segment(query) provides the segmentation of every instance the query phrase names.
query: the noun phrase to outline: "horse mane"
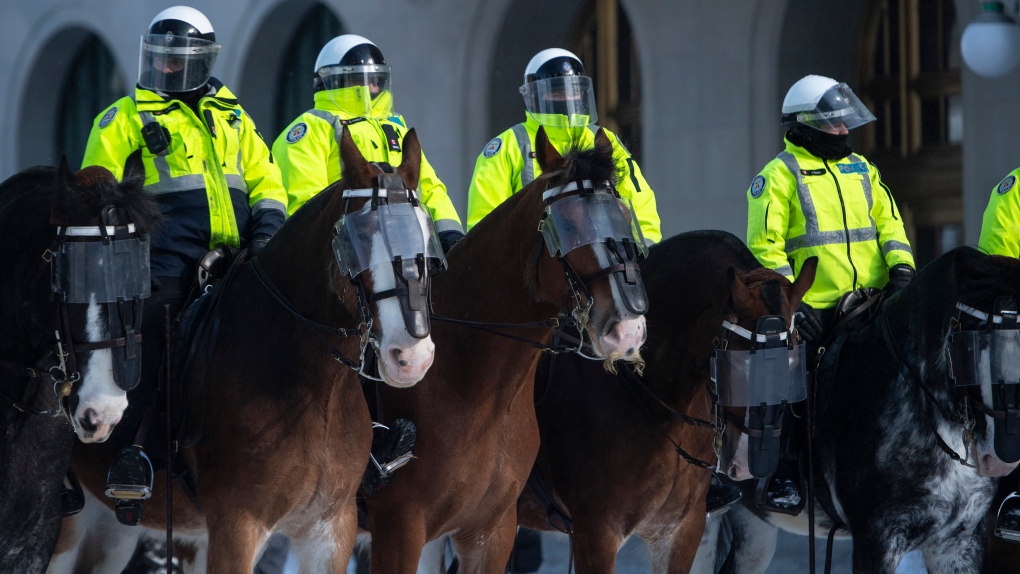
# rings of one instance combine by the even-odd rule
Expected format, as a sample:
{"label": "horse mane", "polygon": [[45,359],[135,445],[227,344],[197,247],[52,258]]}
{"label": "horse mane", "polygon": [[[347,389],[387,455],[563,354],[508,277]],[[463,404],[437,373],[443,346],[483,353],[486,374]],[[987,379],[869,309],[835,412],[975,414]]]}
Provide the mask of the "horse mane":
{"label": "horse mane", "polygon": [[562,169],[549,175],[549,179],[556,185],[562,185],[571,181],[584,180],[590,180],[594,183],[610,182],[614,187],[618,180],[618,168],[613,153],[613,147],[601,148],[599,146],[583,148],[579,140],[573,140],[568,149],[563,155],[564,165]]}
{"label": "horse mane", "polygon": [[966,274],[956,285],[956,296],[969,304],[989,305],[1005,291],[1020,288],[1020,260],[1008,257],[985,254],[971,247],[958,248],[954,254],[956,263],[966,265]]}

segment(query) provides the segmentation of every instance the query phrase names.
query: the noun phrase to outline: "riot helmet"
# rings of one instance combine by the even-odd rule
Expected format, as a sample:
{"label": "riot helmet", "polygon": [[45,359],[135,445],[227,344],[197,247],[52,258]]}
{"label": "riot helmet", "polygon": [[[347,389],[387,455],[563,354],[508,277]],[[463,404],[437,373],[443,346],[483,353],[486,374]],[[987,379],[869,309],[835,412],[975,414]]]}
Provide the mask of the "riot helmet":
{"label": "riot helmet", "polygon": [[392,116],[391,71],[380,49],[368,39],[358,35],[346,34],[330,40],[320,51],[315,63],[315,85],[317,89],[325,90],[331,101],[342,111],[354,117],[366,117],[383,118]]}
{"label": "riot helmet", "polygon": [[846,84],[827,77],[812,75],[808,75],[794,83],[787,93],[783,103],[781,120],[784,126],[793,128],[798,125],[806,126],[822,132],[837,133],[843,128],[850,130],[876,120],[876,118]]}
{"label": "riot helmet", "polygon": [[594,90],[591,78],[585,75],[583,64],[578,57],[569,51],[557,48],[543,50],[534,56],[527,65],[524,75],[524,83],[520,88],[528,113],[539,123],[548,127],[581,127],[597,123],[597,113],[594,96]]}
{"label": "riot helmet", "polygon": [[142,88],[171,93],[189,92],[204,87],[210,78],[213,65],[222,46],[216,42],[212,25],[202,13],[188,6],[174,6],[159,13],[151,22],[145,35],[141,36],[138,84]]}

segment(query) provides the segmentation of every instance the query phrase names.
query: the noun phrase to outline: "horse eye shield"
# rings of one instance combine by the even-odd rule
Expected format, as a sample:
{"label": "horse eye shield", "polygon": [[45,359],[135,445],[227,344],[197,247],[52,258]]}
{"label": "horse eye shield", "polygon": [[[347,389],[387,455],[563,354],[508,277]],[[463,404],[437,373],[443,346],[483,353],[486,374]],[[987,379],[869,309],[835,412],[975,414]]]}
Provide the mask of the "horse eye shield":
{"label": "horse eye shield", "polygon": [[[386,204],[373,206],[369,203],[359,211],[345,215],[334,226],[333,249],[342,274],[352,278],[372,267],[397,261],[408,262],[423,260],[428,263],[428,274],[432,275],[446,269],[447,265],[431,216],[422,209],[409,203]],[[420,272],[416,271],[414,279],[420,279]]]}
{"label": "horse eye shield", "polygon": [[949,344],[950,374],[957,386],[983,385],[988,383],[1014,385],[1020,384],[1020,330],[1012,329],[993,329],[955,332],[951,335]]}
{"label": "horse eye shield", "polygon": [[[780,317],[769,317],[759,318],[759,329],[753,333],[724,321],[724,327],[752,341],[752,348],[748,350],[733,350],[715,349],[710,362],[710,378],[717,384],[718,402],[721,406],[736,407],[746,407],[799,402],[807,399],[806,372],[806,354],[804,342],[794,343],[790,331],[785,329],[785,320]],[[766,330],[760,327],[771,320],[781,328]]]}

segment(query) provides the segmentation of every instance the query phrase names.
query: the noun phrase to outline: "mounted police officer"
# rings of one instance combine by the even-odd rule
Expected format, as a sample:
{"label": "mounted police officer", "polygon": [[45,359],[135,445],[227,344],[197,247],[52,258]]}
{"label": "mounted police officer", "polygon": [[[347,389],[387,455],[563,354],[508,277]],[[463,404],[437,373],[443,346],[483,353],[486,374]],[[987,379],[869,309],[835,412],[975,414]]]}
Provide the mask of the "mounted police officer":
{"label": "mounted police officer", "polygon": [[[836,307],[844,294],[861,288],[887,288],[890,292],[903,288],[914,276],[914,261],[901,219],[889,188],[882,183],[877,168],[847,145],[849,131],[876,119],[845,83],[812,74],[796,82],[784,97],[781,122],[787,127],[786,148],[753,179],[748,192],[748,221],[747,244],[761,264],[793,280],[808,257],[819,257],[816,279],[796,312],[796,326],[802,338],[815,350],[826,338],[836,315]],[[766,488],[763,506],[769,510],[796,514],[803,506],[797,471],[782,463]]]}
{"label": "mounted police officer", "polygon": [[[550,142],[563,154],[574,142],[590,147],[594,145],[594,137],[599,128],[596,124],[597,114],[591,78],[585,75],[583,64],[577,56],[563,49],[552,48],[541,51],[530,60],[524,74],[524,83],[520,88],[526,108],[526,122],[516,125],[489,141],[477,160],[468,194],[468,229],[473,226],[497,206],[542,174],[533,153],[537,130],[543,125]],[[632,202],[645,242],[656,243],[661,240],[660,220],[656,210],[655,196],[630,153],[612,132],[604,130],[612,145],[620,173],[624,175],[617,184],[617,191]]]}
{"label": "mounted police officer", "polygon": [[[1014,258],[1020,257],[1020,187],[1017,182],[1020,175],[1019,167],[1005,177],[992,191],[983,218],[979,241],[979,249],[991,255],[999,255]],[[1014,542],[1020,542],[1020,493],[1013,493],[1003,501],[998,512],[995,530],[996,535]]]}
{"label": "mounted police officer", "polygon": [[[130,395],[130,403],[148,411],[163,355],[163,304],[169,304],[176,315],[191,287],[198,262],[206,252],[221,247],[248,248],[249,254],[256,255],[285,220],[287,199],[279,171],[252,121],[229,90],[210,74],[220,49],[211,22],[199,11],[183,5],[160,11],[141,38],[138,83],[133,96],[121,98],[96,118],[86,149],[83,166],[101,165],[121,179],[127,157],[140,148],[145,168],[145,190],[155,195],[165,219],[151,240],[152,297],[146,301],[143,325],[143,383]],[[135,435],[138,423],[118,426],[113,439],[129,446],[119,451],[107,478],[107,495],[115,499],[117,519],[128,525],[139,524],[144,499],[150,496],[153,468]]]}
{"label": "mounted police officer", "polygon": [[[314,107],[295,119],[275,141],[273,152],[288,192],[288,210],[291,214],[317,193],[340,179],[341,173],[339,145],[342,130],[345,125],[365,159],[370,162],[385,162],[395,166],[401,164],[403,135],[408,129],[404,118],[393,111],[390,68],[379,48],[365,37],[347,34],[332,39],[321,49],[315,64],[313,84],[315,88]],[[461,222],[443,184],[423,154],[420,179],[421,201],[429,208],[444,250],[448,251],[463,235]]]}

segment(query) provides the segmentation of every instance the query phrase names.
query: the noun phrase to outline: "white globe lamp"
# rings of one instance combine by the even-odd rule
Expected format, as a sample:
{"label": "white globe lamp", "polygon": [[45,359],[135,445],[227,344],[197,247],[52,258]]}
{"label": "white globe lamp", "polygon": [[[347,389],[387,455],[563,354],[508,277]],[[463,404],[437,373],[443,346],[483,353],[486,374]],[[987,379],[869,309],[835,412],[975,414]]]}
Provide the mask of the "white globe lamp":
{"label": "white globe lamp", "polygon": [[1010,18],[1003,13],[1003,6],[1001,2],[982,2],[982,13],[964,29],[961,40],[961,51],[963,59],[969,68],[983,78],[1000,78],[1010,73],[1020,62],[1020,27]]}

